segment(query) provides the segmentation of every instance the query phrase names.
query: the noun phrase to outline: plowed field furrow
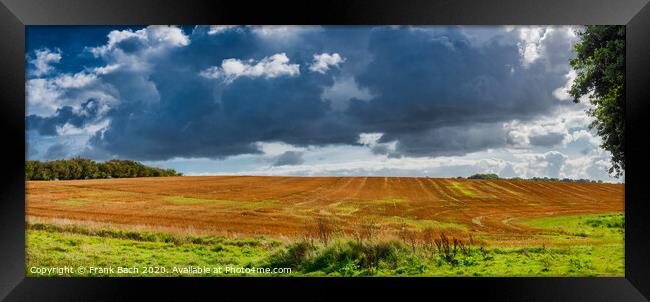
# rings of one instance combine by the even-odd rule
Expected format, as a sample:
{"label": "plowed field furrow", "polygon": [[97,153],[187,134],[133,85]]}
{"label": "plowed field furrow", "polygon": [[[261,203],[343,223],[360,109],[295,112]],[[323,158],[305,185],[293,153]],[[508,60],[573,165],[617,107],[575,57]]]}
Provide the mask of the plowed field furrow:
{"label": "plowed field furrow", "polygon": [[453,196],[449,194],[448,190],[444,189],[442,185],[439,183],[440,179],[427,179],[431,184],[436,192],[438,192],[441,196],[443,201],[444,201],[448,204],[452,204],[456,205],[461,204],[461,202]]}
{"label": "plowed field furrow", "polygon": [[415,202],[423,200],[426,198],[422,193],[416,182],[416,178],[408,178],[400,177],[398,181],[394,183],[393,190],[395,193],[395,198],[406,201]]}
{"label": "plowed field furrow", "polygon": [[533,202],[533,199],[522,192],[520,192],[518,188],[511,185],[502,181],[493,181],[492,180],[483,182],[494,190],[494,193],[497,197],[497,199],[504,200],[509,200],[518,201],[524,203],[529,203]]}
{"label": "plowed field furrow", "polygon": [[372,219],[382,226],[382,232],[395,233],[403,225],[413,228],[431,227],[457,233],[469,232],[520,241],[541,231],[518,224],[519,220],[554,216],[622,212],[624,208],[624,186],[620,184],[594,184],[526,181],[522,180],[479,180],[394,177],[298,177],[217,176],[213,177],[176,177],[66,181],[27,181],[26,214],[30,217],[45,219],[57,219],[137,226],[151,229],[190,228],[203,232],[223,234],[261,234],[272,237],[299,235],[306,229],[306,225],[313,224],[317,215],[326,215],[342,229],[349,228],[360,220]]}
{"label": "plowed field furrow", "polygon": [[333,200],[351,184],[354,180],[354,178],[345,178],[341,177],[337,178],[337,182],[344,182],[342,185],[338,186],[334,183],[330,183],[329,186],[324,186],[319,188],[319,190],[311,191],[308,197],[303,200],[296,203],[296,206],[303,207],[310,205],[320,205],[316,208],[322,208],[323,203],[329,203]]}
{"label": "plowed field furrow", "polygon": [[440,200],[439,199],[439,196],[437,196],[433,193],[432,193],[430,189],[426,187],[423,180],[419,178],[416,178],[417,184],[418,182],[419,187],[424,194],[425,195],[427,196],[427,201],[431,202]]}
{"label": "plowed field furrow", "polygon": [[598,184],[597,189],[605,192],[612,193],[624,194],[624,184],[622,185],[602,184]]}
{"label": "plowed field furrow", "polygon": [[583,184],[577,184],[573,185],[568,183],[560,183],[558,184],[564,191],[571,192],[583,200],[590,200],[594,202],[598,202],[602,201],[602,195],[601,191],[597,190],[594,188],[589,189],[584,187]]}
{"label": "plowed field furrow", "polygon": [[528,188],[519,184],[518,185],[518,181],[505,180],[498,182],[501,184],[505,187],[506,187],[518,193],[528,195],[531,193]]}
{"label": "plowed field furrow", "polygon": [[[294,190],[292,192],[285,195],[280,195],[276,197],[279,199],[298,202],[306,197],[310,196],[337,186],[337,183],[344,180],[341,178],[334,178],[330,179],[326,179],[319,182],[314,181],[310,185],[306,187],[301,190],[299,186],[294,186]],[[302,182],[301,185],[305,185]]]}
{"label": "plowed field furrow", "polygon": [[363,188],[360,190],[355,198],[361,200],[375,200],[385,198],[386,196],[390,196],[390,193],[385,182],[385,178],[381,177],[366,177],[366,181]]}
{"label": "plowed field furrow", "polygon": [[593,200],[591,196],[586,196],[578,191],[574,190],[568,190],[564,188],[564,183],[558,182],[551,186],[545,183],[539,183],[539,185],[546,189],[550,191],[554,191],[554,193],[562,196],[562,198],[568,201],[578,200],[583,201],[589,201]]}
{"label": "plowed field furrow", "polygon": [[441,190],[446,192],[447,195],[453,197],[453,200],[457,202],[457,204],[466,204],[468,199],[472,199],[457,188],[455,184],[461,183],[456,179],[436,179],[440,185]]}

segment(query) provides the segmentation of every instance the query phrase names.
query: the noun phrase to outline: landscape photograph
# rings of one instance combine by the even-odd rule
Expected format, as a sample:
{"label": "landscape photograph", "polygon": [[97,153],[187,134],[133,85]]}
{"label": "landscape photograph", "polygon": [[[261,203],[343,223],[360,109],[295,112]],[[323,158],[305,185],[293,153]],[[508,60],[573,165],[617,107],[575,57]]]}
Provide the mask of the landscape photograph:
{"label": "landscape photograph", "polygon": [[26,26],[25,178],[25,274],[30,277],[506,277],[623,277],[625,270],[625,176],[624,153],[625,63],[625,26],[606,25],[523,26],[369,26],[152,25],[148,26]]}

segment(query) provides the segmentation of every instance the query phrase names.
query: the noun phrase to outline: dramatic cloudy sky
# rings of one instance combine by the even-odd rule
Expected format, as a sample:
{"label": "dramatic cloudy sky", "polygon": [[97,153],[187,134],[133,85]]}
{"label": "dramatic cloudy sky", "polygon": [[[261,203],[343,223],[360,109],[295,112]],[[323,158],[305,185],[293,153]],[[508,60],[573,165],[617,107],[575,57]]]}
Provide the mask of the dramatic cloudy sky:
{"label": "dramatic cloudy sky", "polygon": [[171,167],[190,175],[229,174],[282,175],[397,175],[447,177],[492,172],[508,178],[542,176],[598,179],[608,181],[609,154],[599,147],[600,139],[588,129],[587,103],[574,104],[565,93],[575,75],[568,64],[576,38],[575,27],[320,27],[153,26],[147,27],[27,27],[27,158],[42,160],[65,158],[78,155],[99,160],[114,158],[138,160],[159,167]]}

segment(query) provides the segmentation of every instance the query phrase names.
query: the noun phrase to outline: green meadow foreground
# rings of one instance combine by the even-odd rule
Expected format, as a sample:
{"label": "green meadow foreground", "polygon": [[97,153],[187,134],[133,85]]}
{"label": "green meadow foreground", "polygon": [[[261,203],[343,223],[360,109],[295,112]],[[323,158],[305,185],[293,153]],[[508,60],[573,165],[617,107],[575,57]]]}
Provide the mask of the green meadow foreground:
{"label": "green meadow foreground", "polygon": [[61,181],[31,181],[27,183],[26,272],[28,276],[392,276],[624,276],[624,218],[623,184],[545,182],[522,180],[481,180],[383,177],[165,177],[157,178]]}
{"label": "green meadow foreground", "polygon": [[[73,267],[74,271],[61,274],[68,276],[278,276],[286,275],[313,276],[405,275],[430,276],[622,276],[624,272],[624,216],[620,214],[557,217],[528,221],[527,224],[548,229],[547,236],[561,243],[576,242],[566,247],[548,247],[544,246],[497,248],[486,247],[481,245],[456,244],[451,239],[447,246],[438,239],[432,242],[409,242],[409,238],[381,241],[334,238],[326,244],[317,240],[308,239],[287,243],[261,237],[249,239],[228,239],[224,237],[198,236],[182,236],[165,233],[155,233],[101,229],[86,229],[71,225],[65,226],[36,223],[28,225],[27,238],[27,276],[58,275],[54,272],[39,274],[31,267]],[[118,266],[131,269],[118,272]],[[77,271],[78,267],[85,267],[83,272]]]}

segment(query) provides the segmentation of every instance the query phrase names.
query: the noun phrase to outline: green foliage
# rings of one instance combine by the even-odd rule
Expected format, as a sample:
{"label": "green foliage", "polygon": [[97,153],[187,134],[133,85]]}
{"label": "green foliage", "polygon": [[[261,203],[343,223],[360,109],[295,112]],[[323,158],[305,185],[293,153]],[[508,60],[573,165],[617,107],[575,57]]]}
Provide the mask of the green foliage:
{"label": "green foliage", "polygon": [[42,223],[29,223],[25,226],[28,230],[41,231],[45,231],[53,233],[64,233],[77,234],[107,238],[124,239],[143,242],[156,242],[171,243],[177,245],[189,244],[206,245],[231,245],[240,247],[245,246],[249,246],[254,247],[262,245],[278,246],[280,242],[269,240],[263,240],[259,238],[238,240],[231,240],[221,236],[199,236],[181,235],[169,233],[155,232],[146,232],[106,228],[92,229],[73,224],[67,225],[62,225]]}
{"label": "green foliage", "polygon": [[603,183],[603,181],[601,180],[579,179],[564,178],[560,179],[560,178],[538,177],[527,178],[515,177],[511,177],[513,178],[509,178],[509,180],[530,180],[534,181],[553,182],[560,182],[581,183]]}
{"label": "green foliage", "polygon": [[[35,276],[27,270],[31,267],[94,266],[160,266],[168,268],[164,276],[185,275],[172,272],[172,267],[197,266],[222,266],[268,268],[292,268],[291,276],[395,276],[406,275],[429,276],[624,276],[624,262],[623,217],[620,213],[542,218],[527,223],[550,231],[544,238],[557,246],[491,247],[458,242],[452,237],[424,238],[413,246],[409,240],[364,240],[334,239],[327,244],[307,239],[285,244],[264,238],[236,239],[208,236],[192,236],[113,229],[91,229],[75,225],[58,225],[42,223],[27,223],[26,258],[27,276]],[[81,274],[75,272],[71,275],[94,276],[125,276],[117,274],[94,274],[87,271]],[[200,274],[200,276],[225,276],[221,274]],[[583,232],[586,238],[571,234]],[[268,275],[247,272],[246,275]],[[140,276],[159,276],[143,274],[140,270]]]}
{"label": "green foliage", "polygon": [[[75,267],[138,267],[139,271],[133,275],[127,274],[85,271],[81,273],[75,270],[65,276],[198,276],[191,273],[174,272],[174,267],[183,268],[188,266],[201,267],[247,267],[253,262],[261,260],[278,246],[272,242],[264,239],[256,239],[257,244],[252,244],[247,240],[230,239],[219,237],[191,240],[187,239],[177,242],[164,238],[183,238],[179,236],[147,233],[127,232],[120,234],[116,231],[110,235],[100,233],[89,235],[77,233],[30,229],[27,233],[26,248],[26,276],[49,276],[31,273],[29,267],[61,267],[68,266]],[[162,274],[147,273],[143,267],[166,268]],[[240,274],[216,273],[214,271],[208,274],[200,274],[199,276],[219,276]],[[104,230],[108,234],[111,230]]]}
{"label": "green foliage", "polygon": [[496,174],[491,173],[489,174],[475,174],[471,176],[468,177],[468,179],[499,179],[499,176]]}
{"label": "green foliage", "polygon": [[340,240],[328,245],[321,245],[306,241],[299,241],[291,244],[271,255],[262,265],[266,267],[290,267],[303,273],[322,273],[346,276],[361,275],[371,275],[384,268],[395,269],[409,260],[403,258],[411,253],[410,248],[399,241],[371,242],[361,242],[354,240]]}
{"label": "green foliage", "polygon": [[590,103],[595,107],[588,113],[596,118],[589,127],[596,130],[598,134],[603,140],[601,147],[608,151],[612,154],[612,166],[608,171],[618,177],[622,176],[625,168],[624,157],[624,122],[625,94],[625,26],[591,25],[578,33],[580,40],[575,46],[576,57],[570,62],[572,67],[576,70],[577,76],[569,92],[575,102],[579,102],[581,97],[588,96]]}
{"label": "green foliage", "polygon": [[496,174],[475,174],[466,178],[471,179],[494,180],[502,179],[517,180],[528,180],[550,182],[560,182],[583,183],[602,183],[602,180],[595,181],[597,180],[582,179],[560,178],[541,177],[523,178],[519,177],[505,178],[501,178]]}
{"label": "green foliage", "polygon": [[538,181],[553,182],[562,182],[583,183],[602,183],[602,180],[597,181],[593,180],[585,179],[575,179],[565,178],[559,179],[559,178],[539,177],[533,177],[528,180]]}
{"label": "green foliage", "polygon": [[172,169],[165,169],[146,166],[136,161],[114,159],[106,162],[97,162],[79,157],[75,157],[68,160],[56,160],[44,162],[25,160],[25,176],[26,180],[60,180],[83,179],[114,178],[149,177],[170,176],[178,176],[183,175]]}
{"label": "green foliage", "polygon": [[549,233],[555,235],[558,241],[563,237],[567,240],[573,242],[577,240],[588,240],[597,239],[607,241],[607,242],[620,240],[624,234],[625,217],[623,213],[612,213],[610,214],[591,214],[560,216],[553,216],[520,221],[518,223],[531,227],[547,229]]}
{"label": "green foliage", "polygon": [[290,267],[295,268],[300,266],[309,259],[311,255],[316,249],[315,245],[309,242],[305,241],[300,241],[286,247],[271,255],[266,262],[266,266],[271,267]]}
{"label": "green foliage", "polygon": [[625,225],[625,219],[623,214],[615,214],[611,215],[605,215],[592,218],[587,218],[583,223],[591,227],[614,228],[623,229]]}
{"label": "green foliage", "polygon": [[414,249],[408,244],[400,240],[369,242],[358,242],[354,240],[337,240],[328,245],[316,244],[306,241],[302,241],[291,243],[276,251],[259,263],[264,267],[292,267],[292,274],[303,276],[399,276],[406,275],[429,276],[622,276],[624,268],[624,250],[622,242],[593,245],[575,245],[568,247],[559,247],[549,248],[544,246],[500,248],[489,249],[483,246],[455,246],[452,239],[445,248],[444,242],[434,248],[434,253],[427,246],[419,245]]}

